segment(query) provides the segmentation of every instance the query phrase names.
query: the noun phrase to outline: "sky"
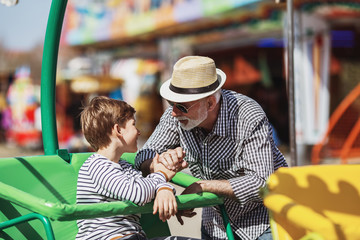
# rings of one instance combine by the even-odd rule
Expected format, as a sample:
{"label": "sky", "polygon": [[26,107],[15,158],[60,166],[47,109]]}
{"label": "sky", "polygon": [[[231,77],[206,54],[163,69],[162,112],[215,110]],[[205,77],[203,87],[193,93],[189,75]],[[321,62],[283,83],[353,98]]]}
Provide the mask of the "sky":
{"label": "sky", "polygon": [[51,0],[20,0],[17,5],[10,7],[0,4],[0,41],[10,50],[14,50],[25,51],[29,50],[36,45],[40,43],[42,44],[44,40],[48,15],[50,10]]}

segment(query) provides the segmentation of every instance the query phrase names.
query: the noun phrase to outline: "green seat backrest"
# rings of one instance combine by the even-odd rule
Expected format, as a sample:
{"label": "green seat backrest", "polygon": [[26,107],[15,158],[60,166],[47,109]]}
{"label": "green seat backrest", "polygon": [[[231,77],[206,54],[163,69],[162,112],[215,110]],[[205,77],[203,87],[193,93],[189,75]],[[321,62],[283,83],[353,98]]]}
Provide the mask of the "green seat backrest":
{"label": "green seat backrest", "polygon": [[[26,157],[4,158],[0,159],[0,181],[30,194],[50,201],[70,204],[74,204],[76,200],[76,174],[72,166],[56,155],[50,155],[46,156],[36,156]],[[40,221],[36,220],[20,224],[0,231],[0,237],[7,239],[14,239],[18,240],[25,239],[46,239],[45,231],[43,226]],[[77,231],[76,221],[51,221],[56,239],[74,239]],[[30,211],[2,199],[0,199],[0,223],[4,221],[28,214]]]}
{"label": "green seat backrest", "polygon": [[[26,157],[4,158],[0,159],[0,181],[32,195],[57,203],[76,204],[76,185],[78,172],[82,164],[92,153],[75,153],[71,155],[70,164],[56,155],[46,155]],[[36,220],[20,224],[0,231],[0,239],[14,239],[18,240],[25,239],[46,239],[45,231],[43,226],[40,221]],[[142,219],[142,225],[149,238],[150,237],[170,235],[169,229],[167,224],[160,221],[158,217],[151,214],[143,214]],[[55,239],[60,240],[74,239],[78,230],[76,225],[76,221],[54,221],[50,220],[55,234]],[[2,222],[28,214],[30,211],[0,198],[0,222]],[[128,162],[133,162],[135,154],[126,154],[123,156]]]}

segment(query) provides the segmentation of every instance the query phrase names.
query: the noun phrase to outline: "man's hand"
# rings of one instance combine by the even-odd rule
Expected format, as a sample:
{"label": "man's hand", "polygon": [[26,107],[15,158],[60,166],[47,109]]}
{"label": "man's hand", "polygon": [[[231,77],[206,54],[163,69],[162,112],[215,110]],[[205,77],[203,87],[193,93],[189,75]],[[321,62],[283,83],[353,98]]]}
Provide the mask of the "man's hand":
{"label": "man's hand", "polygon": [[[183,191],[181,195],[186,194],[209,192],[219,195],[227,197],[232,199],[237,200],[229,181],[225,180],[201,180],[194,183],[189,186]],[[188,210],[182,210],[177,212],[176,216],[181,225],[183,225],[183,221],[181,217],[183,216],[188,217],[192,217],[197,214],[196,213],[192,211],[195,209],[190,209]]]}
{"label": "man's hand", "polygon": [[[182,218],[183,216],[186,217],[190,218],[196,215],[198,213],[194,212],[194,209],[187,209],[185,210],[179,210],[177,214],[176,215],[178,221],[182,226],[184,223],[184,222]],[[198,182],[196,182],[187,187],[181,194],[181,195],[186,194],[199,193],[203,192],[203,190],[200,183],[202,182],[200,181]]]}
{"label": "man's hand", "polygon": [[[188,167],[188,162],[184,161],[185,153],[180,146],[175,149],[170,149],[160,155],[158,161],[163,164],[166,168],[172,171],[178,172]],[[157,154],[152,160],[151,158],[146,160],[141,164],[140,169],[142,172],[144,177],[151,173],[156,172],[154,165],[154,159],[158,157]]]}
{"label": "man's hand", "polygon": [[188,167],[188,164],[185,160],[184,162],[185,153],[181,147],[178,147],[174,149],[170,149],[165,152],[161,153],[159,158],[159,162],[161,162],[164,166],[170,170],[178,172]]}
{"label": "man's hand", "polygon": [[186,217],[191,218],[197,214],[198,213],[194,212],[194,208],[190,209],[182,210],[180,210],[176,213],[176,217],[179,223],[182,225],[184,224],[184,222],[182,218],[182,217]]}
{"label": "man's hand", "polygon": [[164,222],[177,213],[177,203],[175,197],[173,193],[170,189],[159,190],[154,201],[153,210],[153,214],[157,214],[157,210],[159,213],[159,218]]}

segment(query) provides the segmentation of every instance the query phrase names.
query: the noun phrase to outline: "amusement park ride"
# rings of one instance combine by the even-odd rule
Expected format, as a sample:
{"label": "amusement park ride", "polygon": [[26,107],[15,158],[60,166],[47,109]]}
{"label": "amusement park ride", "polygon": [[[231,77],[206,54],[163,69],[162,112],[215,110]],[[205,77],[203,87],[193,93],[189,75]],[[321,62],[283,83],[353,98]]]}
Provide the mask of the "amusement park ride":
{"label": "amusement park ride", "polygon": [[[50,11],[46,33],[42,66],[41,89],[42,131],[43,135],[44,155],[7,158],[0,159],[0,239],[74,239],[77,232],[76,220],[80,219],[142,213],[141,223],[148,237],[169,236],[170,232],[166,222],[161,222],[157,216],[152,215],[152,202],[141,207],[129,202],[116,202],[80,205],[76,204],[76,185],[78,172],[83,162],[93,153],[70,153],[66,150],[59,149],[55,117],[55,81],[60,34],[67,1],[63,0],[53,0]],[[271,216],[270,220],[274,239],[360,239],[360,165],[323,165],[315,166],[284,168],[280,169],[269,178],[267,187],[261,190],[264,200],[264,204],[268,207]],[[185,209],[218,205],[222,213],[225,227],[227,231],[228,239],[234,239],[229,220],[223,205],[223,198],[211,193],[206,193],[199,194],[177,195],[178,209]],[[199,179],[179,172],[173,179],[173,183],[186,187]],[[122,158],[133,163],[135,154],[124,154]]]}
{"label": "amusement park ride", "polygon": [[[51,5],[45,39],[42,67],[41,86],[41,109],[44,155],[24,157],[4,158],[0,160],[0,239],[74,239],[78,230],[75,220],[80,219],[142,213],[141,223],[148,237],[163,236],[169,236],[170,232],[167,224],[159,220],[158,216],[152,214],[152,202],[141,207],[129,202],[117,202],[83,205],[76,205],[76,191],[77,175],[82,163],[93,153],[70,153],[66,150],[59,149],[56,125],[55,106],[55,87],[57,59],[61,29],[67,1],[61,0],[53,0]],[[200,207],[220,205],[229,239],[234,239],[223,203],[223,198],[211,193],[204,193],[200,195],[192,194],[177,196],[179,210]],[[172,179],[173,183],[186,187],[198,180],[183,173],[179,173]],[[134,154],[126,154],[121,157],[130,162],[134,162]]]}

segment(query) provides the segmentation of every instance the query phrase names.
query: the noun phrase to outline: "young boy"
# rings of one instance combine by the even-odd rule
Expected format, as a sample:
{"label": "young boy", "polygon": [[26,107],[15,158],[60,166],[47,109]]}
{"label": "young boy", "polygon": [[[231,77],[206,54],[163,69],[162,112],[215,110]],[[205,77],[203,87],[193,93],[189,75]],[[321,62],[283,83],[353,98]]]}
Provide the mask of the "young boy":
{"label": "young boy", "polygon": [[[87,159],[80,169],[78,177],[77,188],[77,204],[85,204],[118,201],[123,201],[127,200],[139,205],[143,205],[151,201],[156,196],[153,211],[154,215],[158,210],[161,221],[165,221],[176,214],[177,210],[177,205],[174,193],[174,188],[168,182],[176,173],[169,170],[158,162],[158,154],[154,160],[154,172],[144,178],[140,171],[134,169],[132,165],[120,159],[121,155],[126,152],[137,152],[137,140],[140,133],[135,126],[135,121],[134,117],[135,111],[131,106],[124,102],[104,97],[96,97],[91,100],[89,106],[85,107],[81,114],[81,122],[82,130],[87,140],[96,152]],[[125,215],[120,215],[102,218],[77,220],[79,230],[76,239],[146,239],[145,233],[142,229],[139,220],[140,214]]]}

